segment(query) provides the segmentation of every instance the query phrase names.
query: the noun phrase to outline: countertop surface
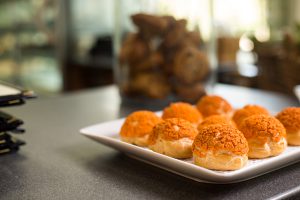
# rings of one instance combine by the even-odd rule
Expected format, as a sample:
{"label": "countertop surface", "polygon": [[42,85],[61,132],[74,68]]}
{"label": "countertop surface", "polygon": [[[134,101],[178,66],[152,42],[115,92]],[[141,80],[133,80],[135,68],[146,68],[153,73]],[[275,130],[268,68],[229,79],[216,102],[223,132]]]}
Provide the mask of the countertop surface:
{"label": "countertop surface", "polygon": [[[282,197],[286,194],[299,195],[300,171],[300,163],[295,164],[256,178],[236,184],[220,185],[198,183],[130,158],[117,151],[83,137],[78,131],[81,127],[119,118],[138,108],[122,104],[115,85],[102,88],[67,94],[52,98],[32,100],[23,106],[2,109],[14,115],[25,121],[26,134],[19,136],[28,143],[17,153],[0,156],[0,199],[111,199],[240,199],[264,199],[274,197]],[[247,103],[258,104],[276,112],[287,106],[299,106],[296,99],[273,93],[239,87],[223,85],[216,85],[214,93],[222,95],[236,107],[240,107]]]}

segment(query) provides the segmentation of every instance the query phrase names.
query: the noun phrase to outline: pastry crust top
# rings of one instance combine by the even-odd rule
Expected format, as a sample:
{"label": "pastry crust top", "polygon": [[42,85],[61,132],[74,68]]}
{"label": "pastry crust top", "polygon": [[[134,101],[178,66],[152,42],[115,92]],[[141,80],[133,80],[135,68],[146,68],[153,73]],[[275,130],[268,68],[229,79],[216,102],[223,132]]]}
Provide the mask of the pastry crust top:
{"label": "pastry crust top", "polygon": [[201,122],[203,118],[201,114],[196,108],[191,105],[187,103],[179,102],[175,103],[171,103],[170,106],[165,108],[163,112],[162,118],[164,119],[173,118],[181,118],[186,120],[192,123],[197,123]]}
{"label": "pastry crust top", "polygon": [[225,114],[232,111],[232,107],[226,100],[219,96],[205,96],[199,100],[197,104],[197,107],[204,117],[209,117],[207,116],[214,115]]}
{"label": "pastry crust top", "polygon": [[276,142],[281,141],[282,137],[286,137],[286,131],[283,125],[274,117],[266,115],[254,115],[245,119],[242,123],[239,129],[243,132],[244,136],[248,139],[253,138],[255,138],[255,140],[260,141],[264,143],[269,141],[271,138],[271,141]]}
{"label": "pastry crust top", "polygon": [[124,123],[121,128],[120,135],[123,137],[142,137],[148,134],[150,134],[154,126],[158,123],[162,121],[162,119],[155,115],[156,114],[150,111],[142,110],[141,111],[137,111],[130,114],[126,119]]}
{"label": "pastry crust top", "polygon": [[192,140],[194,140],[194,139],[198,133],[198,132],[194,125],[188,121],[180,118],[171,118],[165,120],[154,127],[152,132],[150,135],[149,140],[149,144],[155,144],[155,143],[158,138],[159,137],[165,140],[172,141],[178,140],[184,138],[188,138]]}
{"label": "pastry crust top", "polygon": [[205,151],[214,151],[212,152],[221,151],[227,151],[232,153],[236,155],[243,155],[247,154],[249,150],[247,141],[243,134],[237,129],[229,125],[221,124],[217,124],[215,125],[206,126],[200,130],[199,129],[199,133],[195,139],[192,148],[194,153],[201,157],[205,156]]}
{"label": "pastry crust top", "polygon": [[287,108],[286,108],[279,113],[278,113],[276,117],[284,126],[288,131],[295,131],[295,132],[300,130],[300,107],[289,107]]}

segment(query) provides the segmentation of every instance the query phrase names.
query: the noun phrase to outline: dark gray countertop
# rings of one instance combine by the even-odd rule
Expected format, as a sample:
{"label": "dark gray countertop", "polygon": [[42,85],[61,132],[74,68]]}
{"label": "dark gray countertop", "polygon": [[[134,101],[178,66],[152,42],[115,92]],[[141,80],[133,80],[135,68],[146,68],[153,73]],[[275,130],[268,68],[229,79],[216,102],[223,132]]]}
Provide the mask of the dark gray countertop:
{"label": "dark gray countertop", "polygon": [[[34,100],[21,107],[8,108],[4,110],[24,119],[27,133],[21,137],[28,142],[18,153],[0,157],[0,199],[124,199],[251,199],[263,199],[281,194],[298,186],[300,182],[300,163],[292,165],[254,179],[237,184],[223,185],[218,185],[199,183],[192,181],[130,158],[114,150],[85,138],[78,133],[79,129],[85,126],[117,118],[124,115],[133,109],[120,104],[117,89],[113,86],[104,88],[69,94],[58,97]],[[239,87],[217,85],[215,92],[222,95],[236,106],[241,106],[247,103],[256,103],[267,107],[272,110],[277,111],[286,106],[294,105],[298,106],[298,102],[294,99],[272,93],[268,93]]]}

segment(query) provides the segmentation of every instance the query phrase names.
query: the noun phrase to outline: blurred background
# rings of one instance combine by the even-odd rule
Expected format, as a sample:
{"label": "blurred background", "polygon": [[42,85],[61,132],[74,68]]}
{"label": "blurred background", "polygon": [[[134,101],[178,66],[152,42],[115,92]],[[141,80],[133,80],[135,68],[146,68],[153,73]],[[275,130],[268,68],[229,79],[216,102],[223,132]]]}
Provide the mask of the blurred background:
{"label": "blurred background", "polygon": [[[173,16],[177,19],[184,18],[188,20],[186,33],[192,33],[196,27],[201,30],[201,41],[208,45],[200,48],[208,54],[211,72],[215,82],[265,89],[293,95],[293,87],[300,83],[300,0],[228,0],[172,1],[164,0],[148,1],[88,0],[0,0],[0,80],[33,89],[41,96],[51,96],[65,92],[113,84],[123,78],[119,76],[128,76],[119,70],[121,66],[117,64],[119,60],[119,54],[125,39],[124,32],[134,32],[133,24],[130,16],[142,12],[148,12],[154,15],[166,15]],[[155,39],[161,41],[166,39]]]}

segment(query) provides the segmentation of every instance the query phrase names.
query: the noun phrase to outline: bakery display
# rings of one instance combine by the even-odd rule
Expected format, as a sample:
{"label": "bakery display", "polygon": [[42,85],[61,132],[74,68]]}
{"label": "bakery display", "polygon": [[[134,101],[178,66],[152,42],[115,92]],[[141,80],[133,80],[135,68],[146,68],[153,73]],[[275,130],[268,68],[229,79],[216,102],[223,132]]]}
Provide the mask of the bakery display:
{"label": "bakery display", "polygon": [[162,17],[154,15],[151,15],[143,13],[139,13],[131,16],[132,21],[139,29],[141,33],[142,34],[146,40],[149,36],[150,38],[152,37],[161,35],[165,34],[175,22],[175,20],[173,17],[169,16]]}
{"label": "bakery display", "polygon": [[[138,13],[131,16],[131,21],[136,28],[136,32],[130,32],[124,38],[118,55],[120,76],[119,82],[122,94],[131,97],[146,97],[154,99],[162,99],[167,97],[171,97],[190,102],[194,102],[205,94],[204,85],[210,74],[210,66],[207,54],[205,52],[199,29],[198,27],[191,29],[186,19],[177,19],[172,16],[166,16],[152,15],[144,13]],[[148,79],[140,85],[141,79]]]}
{"label": "bakery display", "polygon": [[278,113],[276,117],[284,126],[286,130],[287,136],[287,141],[289,145],[300,145],[300,107],[289,107],[284,109],[279,113]]}
{"label": "bakery display", "polygon": [[248,154],[249,158],[265,158],[278,155],[282,153],[286,149],[287,145],[286,136],[286,131],[283,125],[274,117],[266,115],[253,115],[243,120],[240,126],[240,130],[244,135],[248,142],[249,146],[249,152]]}
{"label": "bakery display", "polygon": [[193,85],[198,82],[202,80],[206,77],[209,72],[209,64],[207,56],[202,52],[197,49],[196,47],[192,46],[187,46],[178,52],[175,58],[174,65],[174,74],[177,79],[182,83],[188,85]]}
{"label": "bakery display", "polygon": [[245,119],[253,115],[262,114],[269,115],[269,111],[261,106],[257,105],[247,105],[242,108],[235,111],[233,116],[232,118],[235,123],[236,123],[237,127],[239,127],[243,121]]}
{"label": "bakery display", "polygon": [[199,130],[205,127],[210,125],[221,124],[229,125],[233,127],[236,127],[235,123],[230,119],[229,118],[222,115],[214,115],[210,116],[204,119],[198,126],[198,130],[201,131]]}
{"label": "bakery display", "polygon": [[207,117],[213,115],[222,115],[226,116],[230,118],[232,114],[233,110],[231,105],[226,100],[219,96],[213,95],[208,95],[203,97],[198,101],[197,105],[197,109],[201,112],[204,117]]}
{"label": "bakery display", "polygon": [[171,157],[178,158],[188,158],[192,157],[192,144],[198,132],[193,124],[186,120],[178,118],[171,118],[163,121],[164,122],[159,123],[154,127],[152,132],[149,138],[149,148],[154,151]]}
{"label": "bakery display", "polygon": [[150,111],[136,111],[129,115],[126,119],[121,128],[120,132],[120,136],[122,141],[140,146],[147,146],[148,144],[148,139],[151,132],[154,126],[158,123],[162,121],[156,114]]}
{"label": "bakery display", "polygon": [[186,120],[196,125],[201,122],[203,118],[201,114],[196,108],[191,105],[187,103],[179,102],[175,103],[172,103],[167,107],[163,110],[162,118],[164,119],[173,118],[181,118]]}
{"label": "bakery display", "polygon": [[129,88],[127,88],[131,94],[147,94],[148,97],[160,99],[163,98],[169,93],[171,89],[168,83],[166,78],[160,74],[156,73],[140,73],[133,77],[129,82]]}
{"label": "bakery display", "polygon": [[242,133],[237,129],[232,126],[223,124],[218,124],[206,126],[199,130],[199,133],[195,139],[192,147],[194,162],[195,164],[209,169],[218,170],[234,170],[239,169],[246,165],[248,160],[247,154],[249,149],[247,141]]}
{"label": "bakery display", "polygon": [[131,33],[130,35],[129,33],[123,43],[123,47],[120,51],[119,60],[121,64],[123,64],[127,63],[132,66],[134,66],[139,62],[146,58],[150,51],[150,46],[145,41],[141,39],[139,35],[134,33]]}

